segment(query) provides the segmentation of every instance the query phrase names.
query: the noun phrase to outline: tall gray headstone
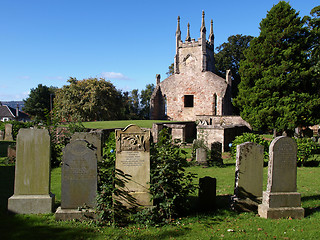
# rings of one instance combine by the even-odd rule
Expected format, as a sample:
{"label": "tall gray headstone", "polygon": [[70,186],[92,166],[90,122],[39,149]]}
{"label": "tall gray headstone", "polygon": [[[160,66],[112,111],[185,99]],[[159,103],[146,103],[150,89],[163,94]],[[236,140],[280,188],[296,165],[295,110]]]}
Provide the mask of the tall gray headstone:
{"label": "tall gray headstone", "polygon": [[196,151],[196,159],[197,163],[203,165],[207,165],[207,153],[206,149],[202,148],[197,148]]}
{"label": "tall gray headstone", "polygon": [[48,213],[52,212],[54,203],[54,195],[50,193],[50,137],[47,129],[20,129],[17,137],[16,150],[15,181],[14,194],[8,201],[8,211],[16,213],[23,213],[27,214],[34,213]]}
{"label": "tall gray headstone", "polygon": [[296,218],[304,218],[304,210],[301,206],[301,195],[297,191],[297,147],[295,142],[292,138],[280,136],[274,139],[271,144],[269,150],[268,182],[267,186],[267,190],[263,192],[263,201],[258,207],[258,212],[260,217],[267,218],[273,218],[273,219],[289,217]]}
{"label": "tall gray headstone", "polygon": [[[136,199],[136,203],[140,204],[142,206],[152,206],[151,196],[149,192],[150,172],[150,130],[143,130],[139,127],[135,125],[129,125],[123,130],[116,130],[116,169],[120,170],[126,174],[130,174],[131,178],[128,182],[125,183],[125,187],[128,191],[130,195]],[[117,199],[125,205],[130,207],[125,200],[121,199]]]}
{"label": "tall gray headstone", "polygon": [[13,127],[12,124],[5,124],[5,133],[4,140],[7,141],[13,141],[12,128]]}
{"label": "tall gray headstone", "polygon": [[61,207],[58,208],[55,216],[57,220],[82,219],[93,216],[93,209],[96,204],[97,180],[97,157],[95,149],[90,148],[90,143],[84,140],[75,140],[66,145],[63,153],[61,179]]}
{"label": "tall gray headstone", "polygon": [[242,144],[237,145],[236,159],[235,180],[235,187],[233,199],[233,206],[236,210],[245,211],[257,210],[258,205],[261,201],[263,189],[263,174],[264,152],[264,147],[256,143],[247,142]]}

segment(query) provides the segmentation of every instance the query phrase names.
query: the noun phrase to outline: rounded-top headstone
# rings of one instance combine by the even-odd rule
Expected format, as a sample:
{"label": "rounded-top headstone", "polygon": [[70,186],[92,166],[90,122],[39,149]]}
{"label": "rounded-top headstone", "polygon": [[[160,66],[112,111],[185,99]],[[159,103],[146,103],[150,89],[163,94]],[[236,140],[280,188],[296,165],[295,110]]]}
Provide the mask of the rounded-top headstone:
{"label": "rounded-top headstone", "polygon": [[274,139],[270,145],[269,150],[269,157],[268,180],[267,191],[274,192],[296,192],[297,188],[296,184],[297,174],[297,149],[296,142],[292,138],[280,136]]}

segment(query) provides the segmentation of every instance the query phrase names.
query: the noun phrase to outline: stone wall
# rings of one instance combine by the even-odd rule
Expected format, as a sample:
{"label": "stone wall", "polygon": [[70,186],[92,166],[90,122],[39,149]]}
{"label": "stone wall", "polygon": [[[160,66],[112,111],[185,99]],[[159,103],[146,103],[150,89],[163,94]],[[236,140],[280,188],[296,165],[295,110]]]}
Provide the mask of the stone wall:
{"label": "stone wall", "polygon": [[230,149],[229,145],[235,138],[235,137],[240,135],[245,132],[249,132],[250,130],[248,127],[239,125],[239,126],[230,125],[228,126],[223,126],[203,125],[198,125],[197,128],[197,139],[204,139],[204,140],[208,147],[210,147],[212,143],[216,142],[220,142],[222,145],[222,151],[224,152],[229,150]]}

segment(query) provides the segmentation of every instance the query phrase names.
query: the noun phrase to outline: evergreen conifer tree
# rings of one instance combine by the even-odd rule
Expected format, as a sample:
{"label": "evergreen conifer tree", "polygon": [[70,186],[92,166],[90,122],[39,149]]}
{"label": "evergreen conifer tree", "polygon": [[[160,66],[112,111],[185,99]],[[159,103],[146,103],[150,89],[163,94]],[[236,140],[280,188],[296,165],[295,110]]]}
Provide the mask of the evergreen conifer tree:
{"label": "evergreen conifer tree", "polygon": [[240,109],[240,113],[243,118],[250,123],[255,130],[267,130],[276,129],[279,131],[293,129],[298,126],[306,126],[315,123],[320,111],[319,89],[319,85],[313,76],[311,68],[311,62],[309,57],[310,49],[310,45],[307,40],[309,33],[304,21],[299,17],[297,12],[287,2],[281,1],[269,11],[265,19],[261,20],[260,27],[261,32],[259,36],[250,42],[250,47],[244,52],[245,60],[240,61],[240,70],[241,82],[239,85],[239,93],[237,97],[234,101],[235,105]]}

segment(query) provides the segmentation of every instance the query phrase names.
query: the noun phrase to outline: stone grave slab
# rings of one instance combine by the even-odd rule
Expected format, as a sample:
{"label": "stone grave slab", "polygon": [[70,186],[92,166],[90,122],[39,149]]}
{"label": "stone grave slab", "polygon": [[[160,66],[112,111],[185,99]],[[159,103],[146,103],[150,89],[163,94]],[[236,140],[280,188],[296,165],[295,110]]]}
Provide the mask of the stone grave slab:
{"label": "stone grave slab", "polygon": [[15,180],[14,195],[8,199],[8,208],[9,212],[27,214],[36,213],[48,213],[52,212],[54,204],[54,195],[50,193],[50,137],[47,129],[20,129],[17,137],[16,150]]}
{"label": "stone grave slab", "polygon": [[206,167],[207,163],[207,153],[206,149],[202,148],[197,148],[196,151],[196,159],[197,163],[201,165],[205,165]]}
{"label": "stone grave slab", "polygon": [[205,211],[211,211],[215,209],[216,207],[216,178],[211,178],[213,177],[205,176],[207,177],[200,178],[199,181],[199,204],[200,210]]}
{"label": "stone grave slab", "polygon": [[242,211],[256,211],[262,199],[263,185],[263,174],[264,152],[264,147],[256,143],[247,142],[242,144],[237,145],[236,157],[235,180],[235,184],[234,195],[232,198],[232,206],[235,210]]}
{"label": "stone grave slab", "polygon": [[[120,170],[126,174],[130,174],[131,178],[126,184],[125,182],[125,187],[132,196],[136,199],[136,203],[142,206],[152,206],[151,196],[149,192],[150,172],[150,130],[143,130],[139,127],[135,125],[129,125],[123,130],[116,130],[116,169]],[[130,207],[130,205],[123,199],[117,199],[122,202],[125,206]]]}
{"label": "stone grave slab", "polygon": [[301,206],[301,195],[297,191],[297,187],[296,183],[297,179],[297,147],[295,142],[292,138],[280,136],[274,139],[270,145],[269,152],[268,181],[267,190],[263,192],[263,201],[258,207],[258,212],[260,217],[273,219],[290,217],[295,218],[304,218],[304,210]]}
{"label": "stone grave slab", "polygon": [[12,124],[5,124],[5,133],[4,140],[7,141],[13,141],[12,128],[13,127]]}
{"label": "stone grave slab", "polygon": [[56,220],[85,219],[92,218],[94,217],[94,213],[93,209],[96,205],[97,179],[97,162],[96,149],[92,148],[89,142],[84,140],[74,140],[65,147],[63,153],[61,179],[61,207],[58,208],[55,215]]}

